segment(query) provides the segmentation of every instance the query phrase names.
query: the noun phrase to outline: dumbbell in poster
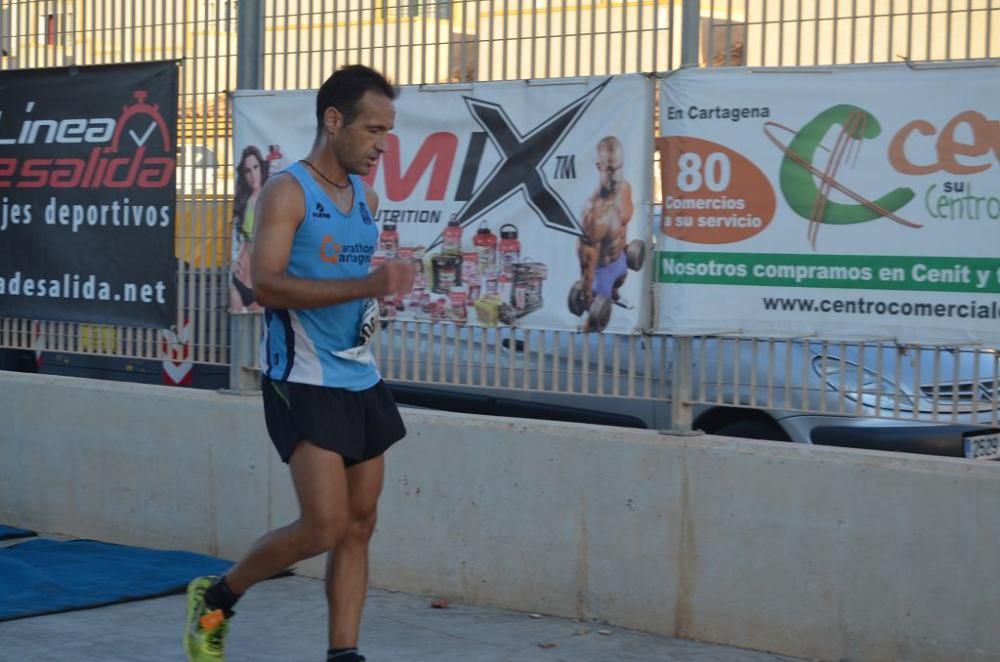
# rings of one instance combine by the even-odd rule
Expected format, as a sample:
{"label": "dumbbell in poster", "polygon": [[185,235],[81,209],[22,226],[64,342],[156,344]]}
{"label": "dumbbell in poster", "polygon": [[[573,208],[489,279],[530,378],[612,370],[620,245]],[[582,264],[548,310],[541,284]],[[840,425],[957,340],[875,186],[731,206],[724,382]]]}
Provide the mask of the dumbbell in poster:
{"label": "dumbbell in poster", "polygon": [[[378,165],[365,179],[379,193],[379,241],[370,261],[373,269],[387,259],[413,259],[418,273],[412,293],[379,301],[382,318],[575,331],[634,333],[648,323],[647,245],[652,177],[652,81],[639,75],[543,83],[509,82],[403,88],[396,102],[396,124]],[[263,155],[281,155],[279,164],[269,163],[270,177],[283,165],[307,154],[316,131],[310,102],[315,92],[258,93],[238,93],[234,103],[236,154],[253,149]]]}

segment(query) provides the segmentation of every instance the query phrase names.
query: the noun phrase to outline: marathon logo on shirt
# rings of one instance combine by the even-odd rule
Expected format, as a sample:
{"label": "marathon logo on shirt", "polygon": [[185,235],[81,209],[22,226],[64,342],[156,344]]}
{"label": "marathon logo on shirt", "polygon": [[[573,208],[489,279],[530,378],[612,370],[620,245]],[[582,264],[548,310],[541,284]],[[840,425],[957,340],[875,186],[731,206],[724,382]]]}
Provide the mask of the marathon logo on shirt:
{"label": "marathon logo on shirt", "polygon": [[332,264],[350,264],[369,265],[374,251],[374,246],[370,244],[357,243],[344,245],[336,242],[331,235],[326,235],[323,239],[320,251],[320,259],[324,262]]}

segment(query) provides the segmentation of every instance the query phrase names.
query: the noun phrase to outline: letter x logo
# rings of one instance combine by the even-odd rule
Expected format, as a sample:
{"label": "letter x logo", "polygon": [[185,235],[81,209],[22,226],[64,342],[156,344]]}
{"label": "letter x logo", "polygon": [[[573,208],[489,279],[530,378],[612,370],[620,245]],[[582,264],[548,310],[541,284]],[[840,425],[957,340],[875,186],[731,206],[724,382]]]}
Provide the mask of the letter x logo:
{"label": "letter x logo", "polygon": [[600,92],[608,85],[609,79],[555,113],[523,136],[499,104],[466,97],[465,101],[473,117],[485,131],[501,155],[501,160],[457,215],[459,220],[465,227],[518,192],[523,193],[529,205],[538,215],[546,227],[575,235],[583,235],[582,230],[573,213],[547,179],[543,167]]}

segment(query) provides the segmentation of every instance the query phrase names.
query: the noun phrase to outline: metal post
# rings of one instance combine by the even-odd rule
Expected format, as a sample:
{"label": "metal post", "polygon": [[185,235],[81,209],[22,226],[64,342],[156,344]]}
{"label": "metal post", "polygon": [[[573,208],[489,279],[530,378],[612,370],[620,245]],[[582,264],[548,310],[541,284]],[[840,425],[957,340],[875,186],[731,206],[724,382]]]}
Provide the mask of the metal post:
{"label": "metal post", "polygon": [[[259,89],[263,86],[264,24],[263,0],[241,0],[238,4],[237,89]],[[256,340],[254,334],[256,313],[230,314],[229,391],[238,394],[252,393],[260,389],[255,361]]]}
{"label": "metal post", "polygon": [[[670,402],[671,412],[671,428],[663,432],[670,434],[685,435],[692,434],[693,415],[691,402],[692,388],[692,372],[693,338],[689,336],[671,338],[672,345],[671,396]],[[684,0],[681,29],[681,67],[698,67],[700,63],[699,49],[700,33],[700,0]]]}
{"label": "metal post", "polygon": [[693,434],[692,426],[693,420],[691,400],[692,390],[692,372],[693,338],[689,336],[673,337],[671,383],[671,427],[668,433],[678,435],[688,435]]}
{"label": "metal post", "polygon": [[683,0],[682,11],[681,60],[682,66],[689,66],[698,67],[700,63],[699,49],[700,33],[700,0]]}
{"label": "metal post", "polygon": [[259,379],[258,370],[255,364],[256,352],[256,340],[254,332],[256,313],[238,313],[230,315],[229,387],[229,392],[236,394],[252,393],[259,390]]}
{"label": "metal post", "polygon": [[240,0],[237,6],[238,14],[237,65],[237,89],[259,89],[263,86],[264,30],[264,15],[263,0]]}

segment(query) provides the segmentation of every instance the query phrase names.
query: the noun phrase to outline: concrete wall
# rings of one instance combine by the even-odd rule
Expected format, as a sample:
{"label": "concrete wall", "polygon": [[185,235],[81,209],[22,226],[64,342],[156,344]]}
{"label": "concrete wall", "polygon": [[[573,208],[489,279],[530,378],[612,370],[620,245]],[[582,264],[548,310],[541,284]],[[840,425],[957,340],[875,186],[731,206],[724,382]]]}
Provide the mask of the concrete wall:
{"label": "concrete wall", "polygon": [[[1000,465],[712,437],[672,438],[653,433],[511,420],[482,420],[453,414],[407,410],[408,439],[389,454],[389,470],[373,554],[373,584],[471,602],[606,621],[637,629],[812,658],[859,660],[1000,660],[1000,552]],[[296,511],[287,471],[268,446],[259,400],[195,391],[0,372],[0,521],[46,531],[147,546],[184,548],[234,558],[262,531],[290,520]],[[299,570],[318,574],[322,565],[314,559]]]}

